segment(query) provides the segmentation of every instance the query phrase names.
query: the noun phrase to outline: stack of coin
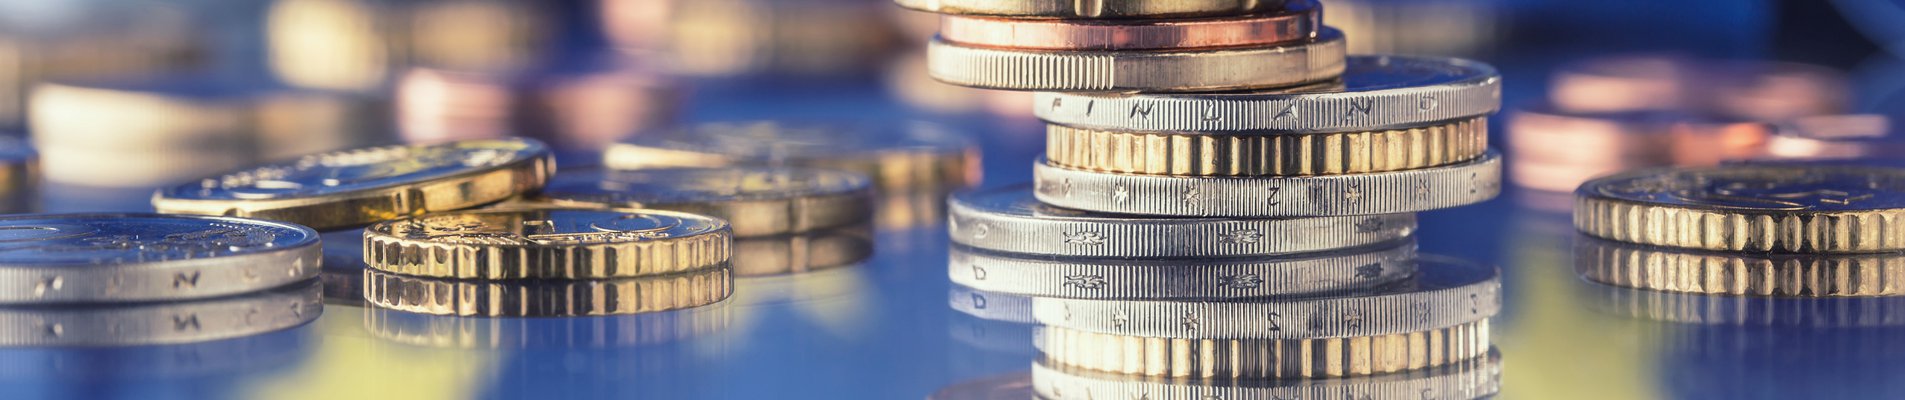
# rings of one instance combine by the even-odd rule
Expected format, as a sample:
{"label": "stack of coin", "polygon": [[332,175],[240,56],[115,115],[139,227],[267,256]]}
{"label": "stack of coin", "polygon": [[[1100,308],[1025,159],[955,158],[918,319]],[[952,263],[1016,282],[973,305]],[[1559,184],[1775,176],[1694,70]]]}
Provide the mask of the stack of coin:
{"label": "stack of coin", "polygon": [[0,218],[9,246],[0,250],[0,279],[9,286],[0,295],[0,346],[140,345],[197,342],[253,335],[297,326],[316,319],[322,309],[317,281],[321,241],[316,231],[293,224],[240,218],[149,214],[34,214]]}
{"label": "stack of coin", "polygon": [[874,223],[879,227],[903,228],[935,224],[944,221],[944,200],[946,193],[978,184],[981,176],[978,149],[969,137],[943,126],[919,122],[885,123],[756,121],[707,123],[637,135],[610,146],[603,155],[603,165],[617,170],[672,167],[781,166],[821,168],[853,172],[867,176],[877,192]]}
{"label": "stack of coin", "polygon": [[1553,74],[1547,102],[1512,111],[1508,122],[1509,150],[1516,158],[1509,177],[1518,186],[1541,191],[1568,192],[1593,177],[1629,169],[1665,166],[1708,166],[1730,161],[1767,157],[1816,158],[1846,153],[1830,143],[1840,140],[1848,100],[1847,82],[1838,72],[1812,65],[1770,62],[1722,62],[1671,55],[1622,55],[1584,60],[1561,67]]}
{"label": "stack of coin", "polygon": [[[1034,163],[1035,183],[959,195],[952,200],[950,229],[955,248],[951,279],[976,290],[1033,296],[1033,316],[1045,328],[1038,343],[1048,365],[1121,374],[1192,379],[1334,378],[1416,371],[1481,358],[1490,348],[1487,322],[1499,307],[1494,269],[1436,257],[1417,257],[1409,237],[1416,227],[1413,213],[1483,202],[1499,193],[1500,156],[1488,150],[1485,118],[1499,108],[1500,77],[1491,66],[1461,59],[1389,56],[1344,56],[1344,35],[1319,23],[1322,5],[1312,0],[1070,3],[900,0],[902,5],[945,14],[929,49],[929,73],[943,82],[988,89],[1035,90],[1035,113],[1048,124],[1046,155]],[[1041,397],[1091,396],[1059,392],[1069,385],[1040,385]],[[1493,392],[1470,390],[1452,394],[1469,399]]]}

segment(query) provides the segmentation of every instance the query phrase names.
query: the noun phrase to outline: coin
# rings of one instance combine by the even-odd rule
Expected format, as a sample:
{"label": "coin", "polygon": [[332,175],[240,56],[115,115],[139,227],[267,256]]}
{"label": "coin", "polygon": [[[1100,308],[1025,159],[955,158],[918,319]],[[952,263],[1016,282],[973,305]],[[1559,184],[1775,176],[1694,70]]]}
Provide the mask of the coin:
{"label": "coin", "polygon": [[875,187],[886,193],[932,190],[947,190],[977,185],[981,176],[978,149],[969,136],[938,125],[912,122],[886,124],[866,122],[808,123],[767,121],[707,123],[634,136],[610,147],[604,154],[604,166],[615,169],[635,169],[663,167],[792,166],[833,169],[861,173],[871,178]]}
{"label": "coin", "polygon": [[[47,181],[94,187],[147,187],[166,185],[207,174],[243,166],[255,162],[251,108],[246,107],[263,91],[233,82],[178,75],[146,84],[116,83],[48,83],[35,86],[28,100],[30,114],[28,131],[40,153]],[[113,118],[99,118],[100,113],[112,114]]]}
{"label": "coin", "polygon": [[1088,370],[1045,362],[1034,362],[1030,386],[1036,389],[1039,397],[1053,400],[1096,399],[1105,394],[1129,394],[1140,399],[1307,399],[1311,400],[1432,399],[1454,400],[1487,398],[1501,390],[1501,356],[1492,350],[1485,356],[1420,370],[1362,377],[1302,379],[1298,380],[1232,379],[1181,379],[1134,376]]}
{"label": "coin", "polygon": [[1321,6],[1314,0],[1300,0],[1279,11],[1270,13],[1193,19],[1162,19],[1121,21],[1103,20],[1052,20],[945,15],[940,18],[938,37],[947,42],[980,47],[1045,50],[1151,50],[1258,46],[1301,41],[1311,38],[1321,26]]}
{"label": "coin", "polygon": [[1732,251],[1817,253],[1875,252],[1905,250],[1905,236],[1892,221],[1905,217],[1905,168],[1855,165],[1746,164],[1716,167],[1651,169],[1625,173],[1589,181],[1576,191],[1575,227],[1588,235],[1616,241],[1671,247]]}
{"label": "coin", "polygon": [[1049,125],[1046,158],[1055,166],[1082,170],[1155,175],[1193,176],[1324,175],[1395,171],[1455,164],[1482,156],[1487,150],[1487,120],[1479,117],[1432,125],[1398,129],[1289,135],[1221,135],[1197,133],[1104,131]]}
{"label": "coin", "polygon": [[1291,295],[1323,294],[1375,287],[1403,280],[1415,273],[1415,243],[1411,239],[1400,243],[1302,256],[1205,259],[1176,259],[1152,260],[1036,257],[995,253],[958,246],[950,248],[949,277],[953,283],[988,292],[1035,296],[1098,299],[1231,299]]}
{"label": "coin", "polygon": [[316,320],[323,311],[321,284],[307,278],[304,283],[235,296],[179,302],[101,305],[77,307],[0,307],[0,346],[128,346],[203,342],[262,334],[298,326]]}
{"label": "coin", "polygon": [[1046,328],[1041,348],[1046,362],[1091,370],[1133,375],[1193,379],[1292,379],[1349,377],[1397,373],[1455,364],[1485,355],[1490,347],[1489,325],[1486,319],[1476,322],[1423,331],[1374,336],[1332,337],[1309,339],[1191,339],[1134,337],[1086,332],[1060,328]]}
{"label": "coin", "polygon": [[6,283],[0,293],[0,304],[25,304],[176,300],[214,297],[258,291],[316,278],[321,260],[320,237],[310,228],[284,223],[236,218],[146,214],[36,214],[0,217],[0,282]]}
{"label": "coin", "polygon": [[1055,256],[1132,258],[1256,256],[1303,253],[1341,249],[1393,241],[1410,235],[1415,229],[1415,217],[1409,214],[1287,219],[1157,218],[1084,212],[1044,205],[1034,198],[1030,185],[1020,184],[955,195],[950,201],[949,229],[952,243],[998,252]]}
{"label": "coin", "polygon": [[153,197],[153,206],[162,213],[226,215],[287,221],[322,229],[349,227],[432,212],[456,210],[503,200],[542,186],[554,169],[554,157],[542,143],[525,139],[463,141],[437,145],[372,147],[311,155],[292,161],[269,164],[159,190]]}
{"label": "coin", "polygon": [[527,210],[470,211],[434,214],[376,224],[364,230],[365,262],[373,269],[400,274],[426,277],[494,280],[532,278],[563,279],[600,279],[656,275],[723,266],[729,261],[731,235],[725,222],[708,217],[676,212],[648,210],[615,211],[570,209],[537,209]]}
{"label": "coin", "polygon": [[[1341,32],[1324,27],[1309,41],[1286,45],[1213,49],[1154,51],[1062,51],[1006,49],[963,45],[936,38],[927,47],[929,73],[936,79],[951,84],[978,88],[1008,90],[1107,92],[1114,91],[1197,92],[1269,88],[1299,85],[1335,79],[1344,72],[1344,41]],[[1235,68],[1248,64],[1251,68]]]}
{"label": "coin", "polygon": [[534,280],[498,282],[425,278],[393,274],[367,269],[364,278],[364,299],[378,307],[410,312],[436,315],[536,317],[617,315],[648,313],[703,306],[724,300],[732,293],[731,271],[725,265],[680,273],[636,278],[576,280]]}
{"label": "coin", "polygon": [[1040,92],[1035,98],[1037,116],[1047,122],[1086,129],[1138,131],[1170,131],[1183,134],[1207,133],[1246,134],[1255,131],[1298,133],[1362,131],[1404,128],[1491,114],[1500,108],[1500,74],[1485,63],[1453,58],[1382,56],[1349,56],[1339,84],[1239,93],[1207,94],[1166,94],[1160,93],[1114,94]]}
{"label": "coin", "polygon": [[852,266],[871,257],[873,250],[873,229],[866,224],[796,234],[754,238],[736,238],[733,243],[734,249],[731,264],[736,276],[745,277],[784,274],[798,274],[827,269]]}
{"label": "coin", "polygon": [[1345,295],[1239,301],[1117,300],[1066,299],[1042,297],[1033,299],[1034,318],[1046,326],[1088,332],[1135,337],[1188,339],[1302,339],[1392,335],[1426,331],[1479,322],[1493,316],[1500,310],[1499,281],[1496,269],[1446,257],[1424,255],[1419,260],[1416,276],[1400,285]]}
{"label": "coin", "polygon": [[1845,255],[1826,255],[1759,253],[1723,253],[1694,250],[1678,250],[1626,244],[1580,236],[1575,242],[1575,267],[1584,279],[1611,285],[1653,290],[1718,295],[1829,297],[1892,296],[1905,294],[1905,289],[1892,284],[1905,276],[1905,254],[1887,253]]}
{"label": "coin", "polygon": [[583,208],[632,208],[670,210],[710,216],[727,220],[736,237],[751,237],[805,232],[863,222],[871,218],[871,187],[867,177],[844,171],[802,168],[723,167],[719,168],[665,168],[630,170],[596,170],[566,171],[555,174],[537,196],[538,200],[561,206]]}
{"label": "coin", "polygon": [[1259,218],[1351,216],[1418,212],[1474,204],[1494,198],[1500,192],[1501,154],[1491,151],[1485,157],[1463,163],[1429,168],[1375,173],[1276,177],[1184,177],[1083,171],[1053,166],[1041,159],[1034,166],[1037,200],[1053,206],[1096,212],[1138,215]]}
{"label": "coin", "polygon": [[1020,18],[1166,18],[1237,15],[1276,11],[1285,7],[1288,0],[1103,0],[1084,2],[1052,0],[895,0],[901,7],[928,12],[959,15],[987,15]]}

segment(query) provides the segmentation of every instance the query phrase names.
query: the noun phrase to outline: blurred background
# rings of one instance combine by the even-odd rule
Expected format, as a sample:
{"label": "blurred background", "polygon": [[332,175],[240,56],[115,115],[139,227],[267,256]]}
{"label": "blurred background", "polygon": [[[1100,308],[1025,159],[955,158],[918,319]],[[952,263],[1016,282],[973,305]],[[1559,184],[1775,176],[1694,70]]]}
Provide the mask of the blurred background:
{"label": "blurred background", "polygon": [[[926,76],[922,47],[938,21],[879,0],[70,0],[0,2],[0,131],[39,152],[39,193],[9,197],[11,211],[149,210],[150,189],[264,161],[373,144],[528,135],[558,146],[562,167],[597,165],[602,147],[620,138],[701,121],[780,119],[924,119],[963,129],[982,143],[988,185],[1025,179],[1044,139],[1028,93],[969,89],[936,83]],[[1505,148],[1515,189],[1489,205],[1425,214],[1423,248],[1501,265],[1511,301],[1498,325],[1509,398],[1809,398],[1901,393],[1883,382],[1900,334],[1860,331],[1843,335],[1883,350],[1850,365],[1801,348],[1767,357],[1708,346],[1770,346],[1813,331],[1672,331],[1644,328],[1627,315],[1586,310],[1605,294],[1584,289],[1569,266],[1568,191],[1588,176],[1630,168],[1772,158],[1905,157],[1892,120],[1905,113],[1905,3],[1893,0],[1324,0],[1326,21],[1346,32],[1353,53],[1451,54],[1491,62],[1505,75],[1504,112],[1492,121],[1491,139]],[[1021,327],[957,316],[947,306],[942,228],[930,218],[909,230],[884,233],[872,266],[757,282],[718,312],[738,314],[722,341],[663,345],[622,343],[645,326],[638,320],[518,321],[436,320],[344,305],[330,307],[314,327],[207,345],[79,350],[0,349],[0,397],[277,398],[438,398],[645,394],[655,397],[787,397],[916,398],[963,379],[1022,369],[1033,350],[1012,341]]]}

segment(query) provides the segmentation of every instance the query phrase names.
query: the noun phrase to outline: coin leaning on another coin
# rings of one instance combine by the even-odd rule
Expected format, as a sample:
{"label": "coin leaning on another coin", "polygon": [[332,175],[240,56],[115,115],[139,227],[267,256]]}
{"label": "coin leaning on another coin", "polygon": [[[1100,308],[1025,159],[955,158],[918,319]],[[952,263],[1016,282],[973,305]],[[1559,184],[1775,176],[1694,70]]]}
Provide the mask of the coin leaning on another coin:
{"label": "coin leaning on another coin", "polygon": [[157,191],[152,200],[154,208],[163,213],[239,216],[292,222],[323,230],[357,226],[426,213],[458,210],[500,201],[540,188],[555,169],[553,154],[543,143],[527,139],[461,141],[436,145],[371,147],[309,155],[293,161],[263,165]]}

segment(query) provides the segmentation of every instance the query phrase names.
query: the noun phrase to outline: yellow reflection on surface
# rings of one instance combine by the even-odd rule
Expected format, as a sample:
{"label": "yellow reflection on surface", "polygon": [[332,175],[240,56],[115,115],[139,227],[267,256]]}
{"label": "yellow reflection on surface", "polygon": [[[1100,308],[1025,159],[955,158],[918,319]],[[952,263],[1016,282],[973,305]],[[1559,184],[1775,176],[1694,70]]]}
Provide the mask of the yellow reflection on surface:
{"label": "yellow reflection on surface", "polygon": [[1518,210],[1514,231],[1510,235],[1508,262],[1504,266],[1505,286],[1512,287],[1511,319],[1497,326],[1496,345],[1508,360],[1504,370],[1502,398],[1535,399],[1641,399],[1662,398],[1652,381],[1658,373],[1660,338],[1642,334],[1642,323],[1592,311],[1581,303],[1585,295],[1573,268],[1571,240],[1574,231],[1566,215]]}
{"label": "yellow reflection on surface", "polygon": [[327,306],[324,315],[314,324],[324,338],[312,356],[295,371],[267,379],[240,390],[241,398],[303,400],[365,399],[445,400],[474,398],[480,393],[488,376],[495,376],[502,354],[496,352],[422,347],[392,343],[371,337],[364,330],[365,307]]}

